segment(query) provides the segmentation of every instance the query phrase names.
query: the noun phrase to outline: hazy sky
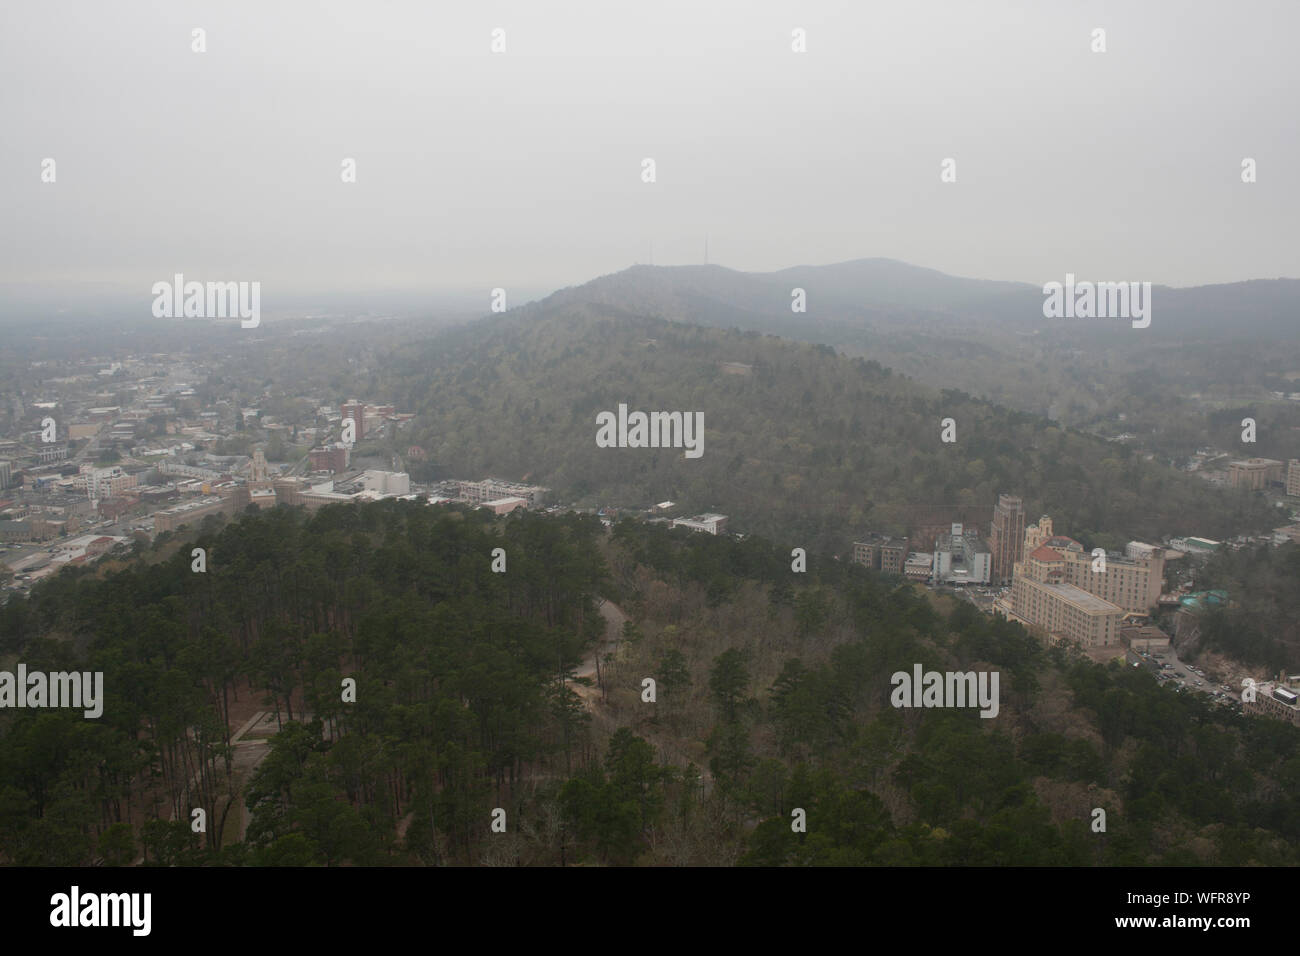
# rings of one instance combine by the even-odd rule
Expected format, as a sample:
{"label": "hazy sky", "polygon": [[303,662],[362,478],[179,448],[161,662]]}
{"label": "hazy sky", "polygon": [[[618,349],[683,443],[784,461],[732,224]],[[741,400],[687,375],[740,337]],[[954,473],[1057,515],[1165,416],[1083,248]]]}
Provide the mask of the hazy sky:
{"label": "hazy sky", "polygon": [[[265,302],[275,290],[564,286],[648,260],[671,265],[702,261],[706,233],[712,262],[747,271],[883,255],[965,276],[1044,282],[1074,271],[1079,277],[1186,285],[1300,274],[1299,2],[1272,2],[783,2],[684,0],[503,3],[245,0],[148,2],[4,0],[0,44],[0,282],[88,281],[147,286],[178,271],[193,279],[261,280]],[[1258,161],[1258,183],[1241,183],[1242,157]],[[957,183],[940,183],[941,160],[956,159]],[[791,52],[793,28],[807,29],[807,53]],[[357,183],[340,181],[343,158],[356,158]],[[641,182],[642,158],[656,159],[657,183]],[[492,29],[505,29],[506,53],[490,53]],[[1105,28],[1106,53],[1090,52],[1093,28]],[[57,182],[40,182],[44,158],[56,159]],[[193,28],[206,30],[206,53],[191,51]]]}

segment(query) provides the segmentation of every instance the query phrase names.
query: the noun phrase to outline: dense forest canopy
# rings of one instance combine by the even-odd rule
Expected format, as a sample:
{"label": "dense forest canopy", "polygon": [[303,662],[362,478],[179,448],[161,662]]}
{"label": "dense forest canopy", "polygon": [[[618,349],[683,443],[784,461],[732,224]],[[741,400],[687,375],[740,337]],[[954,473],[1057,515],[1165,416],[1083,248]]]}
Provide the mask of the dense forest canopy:
{"label": "dense forest canopy", "polygon": [[[792,572],[788,548],[754,537],[739,541],[625,519],[608,531],[591,517],[517,514],[502,518],[414,501],[328,507],[311,516],[289,508],[214,520],[101,569],[66,570],[0,610],[0,653],[31,668],[103,670],[107,701],[99,721],[64,710],[7,710],[0,726],[0,854],[6,862],[307,865],[444,863],[1003,864],[1284,863],[1300,841],[1300,730],[1274,721],[1244,718],[1170,691],[1130,668],[1092,664],[1065,647],[1047,650],[1019,626],[813,551],[806,574]],[[999,671],[1002,701],[995,720],[968,709],[898,709],[890,704],[891,674],[917,665],[941,671]],[[264,760],[241,771],[232,716],[253,699],[277,717]],[[574,677],[581,662],[600,646],[599,687]],[[204,808],[212,825],[196,834],[189,825],[193,808]],[[208,549],[208,571],[191,571],[191,547]],[[1107,812],[1105,833],[1092,829],[1096,808]],[[506,571],[491,570],[496,548],[505,550]],[[347,678],[356,681],[354,702],[339,692]],[[658,684],[654,703],[645,701],[645,678]],[[613,606],[628,618],[618,628],[606,615]],[[250,811],[241,835],[239,804]]]}

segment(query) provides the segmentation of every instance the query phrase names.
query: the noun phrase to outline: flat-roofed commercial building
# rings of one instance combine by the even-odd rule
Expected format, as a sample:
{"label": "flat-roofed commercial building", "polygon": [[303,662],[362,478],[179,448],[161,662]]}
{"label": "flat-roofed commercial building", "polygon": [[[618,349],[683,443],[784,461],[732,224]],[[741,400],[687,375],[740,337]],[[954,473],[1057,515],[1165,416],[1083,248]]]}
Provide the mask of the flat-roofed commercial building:
{"label": "flat-roofed commercial building", "polygon": [[910,580],[926,581],[931,577],[933,560],[933,554],[920,552],[912,552],[904,564],[904,577]]}
{"label": "flat-roofed commercial building", "polygon": [[172,477],[184,477],[208,480],[215,480],[219,478],[221,473],[212,469],[189,465],[182,462],[162,461],[157,464],[157,469],[161,475]]}
{"label": "flat-roofed commercial building", "polygon": [[1138,652],[1159,653],[1165,653],[1170,649],[1171,641],[1170,637],[1159,628],[1151,625],[1137,625],[1123,624],[1120,629],[1120,639],[1133,650]]}
{"label": "flat-roofed commercial building", "polygon": [[889,574],[902,574],[908,555],[908,540],[881,533],[872,533],[865,536],[863,540],[853,542],[853,560],[857,563]]}
{"label": "flat-roofed commercial building", "polygon": [[725,515],[714,513],[705,513],[689,518],[673,519],[671,526],[675,528],[682,527],[715,535],[724,529],[729,517]]}
{"label": "flat-roofed commercial building", "polygon": [[195,527],[209,514],[232,514],[235,509],[236,500],[234,496],[227,497],[207,497],[192,501],[167,510],[157,512],[154,516],[154,533],[158,534],[175,530],[183,525]]}
{"label": "flat-roofed commercial building", "polygon": [[9,542],[21,542],[33,540],[33,529],[31,520],[21,520],[0,519],[0,541]]}
{"label": "flat-roofed commercial building", "polygon": [[121,496],[125,491],[138,485],[138,476],[125,473],[119,465],[103,469],[82,465],[80,473],[73,479],[77,487],[86,491],[89,496],[98,499]]}
{"label": "flat-roofed commercial building", "polygon": [[[1038,523],[1027,528],[1025,538],[1025,558],[1013,573],[1018,576],[1024,568],[1039,580],[1047,580],[1048,563],[1059,573],[1055,579],[1059,583],[1069,584],[1107,600],[1129,612],[1144,613],[1157,606],[1162,589],[1165,565],[1165,552],[1162,547],[1133,542],[1128,543],[1127,555],[1113,554],[1106,555],[1104,565],[1072,538],[1054,533],[1051,518],[1044,516]],[[1044,547],[1056,555],[1048,562],[1041,560],[1030,561],[1030,556],[1039,555]]]}
{"label": "flat-roofed commercial building", "polygon": [[1247,700],[1243,701],[1243,713],[1255,716],[1268,716],[1300,726],[1300,693],[1294,687],[1278,682],[1269,681],[1255,684],[1254,701]]}
{"label": "flat-roofed commercial building", "polygon": [[1162,549],[1137,560],[1131,560],[1116,554],[1106,556],[1104,566],[1089,553],[1062,551],[1064,562],[1064,581],[1109,601],[1129,612],[1146,613],[1157,606],[1162,588],[1165,563]]}
{"label": "flat-roofed commercial building", "polygon": [[1119,626],[1124,613],[1119,607],[1073,585],[1042,582],[1020,576],[1013,582],[1010,605],[1016,616],[1050,633],[1054,638],[1074,641],[1085,647],[1107,646],[1117,642]]}
{"label": "flat-roofed commercial building", "polygon": [[1163,556],[1163,547],[1156,545],[1152,545],[1137,541],[1131,541],[1126,545],[1125,556],[1131,560],[1137,560],[1152,557],[1158,552]]}
{"label": "flat-roofed commercial building", "polygon": [[544,487],[523,484],[488,478],[481,481],[458,481],[458,497],[475,504],[482,504],[486,502],[511,497],[520,497],[526,501],[529,508],[535,508],[543,501],[548,489]]}
{"label": "flat-roofed commercial building", "polygon": [[1282,461],[1260,458],[1249,459],[1231,462],[1229,466],[1229,482],[1233,487],[1251,490],[1261,490],[1273,483],[1283,481],[1284,465]]}
{"label": "flat-roofed commercial building", "polygon": [[363,488],[368,491],[387,496],[397,496],[410,494],[409,475],[405,472],[395,472],[375,470],[368,470],[363,473],[362,480]]}
{"label": "flat-roofed commercial building", "polygon": [[1222,543],[1214,540],[1197,537],[1189,537],[1185,538],[1170,538],[1170,545],[1171,549],[1191,554],[1206,554],[1218,551]]}
{"label": "flat-roofed commercial building", "polygon": [[310,466],[313,471],[324,471],[334,473],[339,473],[347,470],[350,460],[350,449],[340,441],[331,445],[310,449],[309,454]]}
{"label": "flat-roofed commercial building", "polygon": [[1002,608],[1024,622],[1047,631],[1054,639],[1075,641],[1085,648],[1107,646],[1118,642],[1120,625],[1125,611],[1114,603],[1067,582],[1067,554],[1041,543],[1016,565],[1010,595]]}
{"label": "flat-roofed commercial building", "polygon": [[933,552],[932,579],[934,583],[977,584],[990,583],[992,570],[992,556],[974,529],[956,523],[951,525],[950,533],[939,535]]}

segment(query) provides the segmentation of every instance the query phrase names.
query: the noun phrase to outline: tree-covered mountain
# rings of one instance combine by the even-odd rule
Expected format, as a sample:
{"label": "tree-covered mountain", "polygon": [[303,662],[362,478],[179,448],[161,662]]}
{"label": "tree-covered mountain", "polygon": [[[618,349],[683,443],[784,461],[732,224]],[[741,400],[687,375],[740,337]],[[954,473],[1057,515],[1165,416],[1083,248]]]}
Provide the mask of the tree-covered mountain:
{"label": "tree-covered mountain", "polygon": [[[1076,537],[1108,536],[1105,544],[1184,533],[1220,536],[1268,526],[1272,518],[1261,500],[1222,490],[1129,453],[1130,449],[973,398],[957,390],[931,390],[865,358],[749,332],[708,329],[602,303],[581,304],[562,296],[444,333],[425,345],[395,349],[382,376],[402,404],[416,412],[415,441],[431,453],[427,474],[494,474],[549,485],[567,502],[643,507],[669,498],[692,510],[716,510],[733,516],[737,529],[762,532],[809,547],[845,548],[851,536],[872,527],[905,532],[916,510],[941,506],[990,509],[999,492],[1021,493],[1032,513],[1045,512]],[[597,415],[623,404],[631,410],[703,412],[704,455],[690,459],[679,449],[597,447]],[[942,441],[944,419],[954,421],[956,442]]]}
{"label": "tree-covered mountain", "polygon": [[[1124,319],[1044,319],[1042,287],[1027,284],[966,279],[887,259],[866,259],[821,266],[801,266],[770,273],[743,273],[717,266],[635,267],[556,293],[541,305],[550,312],[599,306],[717,328],[751,330],[832,347],[873,360],[935,388],[954,388],[1023,411],[1113,435],[1128,433],[1154,452],[1180,460],[1202,445],[1239,446],[1240,419],[1248,414],[1261,422],[1257,446],[1249,453],[1283,459],[1300,456],[1300,404],[1276,399],[1274,392],[1292,393],[1300,376],[1300,280],[1276,279],[1178,289],[1156,286],[1152,289],[1152,320],[1149,328],[1135,329]],[[803,290],[806,311],[792,312],[792,291]],[[1135,278],[1079,276],[1080,280]]]}

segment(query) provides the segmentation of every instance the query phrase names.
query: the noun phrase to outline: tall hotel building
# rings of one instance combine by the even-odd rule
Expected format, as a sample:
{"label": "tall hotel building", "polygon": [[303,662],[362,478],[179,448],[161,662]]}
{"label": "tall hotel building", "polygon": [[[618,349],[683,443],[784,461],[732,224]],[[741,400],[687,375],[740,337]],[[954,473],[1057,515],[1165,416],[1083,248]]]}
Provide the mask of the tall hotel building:
{"label": "tall hotel building", "polygon": [[1128,613],[1145,614],[1159,602],[1165,564],[1163,548],[1133,549],[1134,558],[1107,554],[1104,570],[1094,570],[1094,559],[1078,542],[1066,536],[1054,535],[1050,518],[1045,517],[1025,531],[1024,558],[1015,565],[1013,586],[1006,608],[1026,623],[1045,629],[1055,637],[1077,641],[1085,647],[1104,646],[1118,641],[1118,624]]}
{"label": "tall hotel building", "polygon": [[364,437],[365,423],[365,407],[359,400],[354,399],[349,402],[345,402],[341,407],[341,420],[351,419],[355,425],[355,440],[359,441]]}
{"label": "tall hotel building", "polygon": [[1013,584],[1008,604],[1013,615],[1028,624],[1046,630],[1054,639],[1074,641],[1086,648],[1111,645],[1118,641],[1119,626],[1124,614],[1121,608],[1065,581],[1065,561],[1062,552],[1043,544],[1035,547],[1016,565]]}
{"label": "tall hotel building", "polygon": [[1010,584],[1013,578],[1014,566],[1023,556],[1026,520],[1023,502],[1019,496],[1000,494],[994,511],[989,538],[989,547],[992,557],[991,582],[1001,585]]}

